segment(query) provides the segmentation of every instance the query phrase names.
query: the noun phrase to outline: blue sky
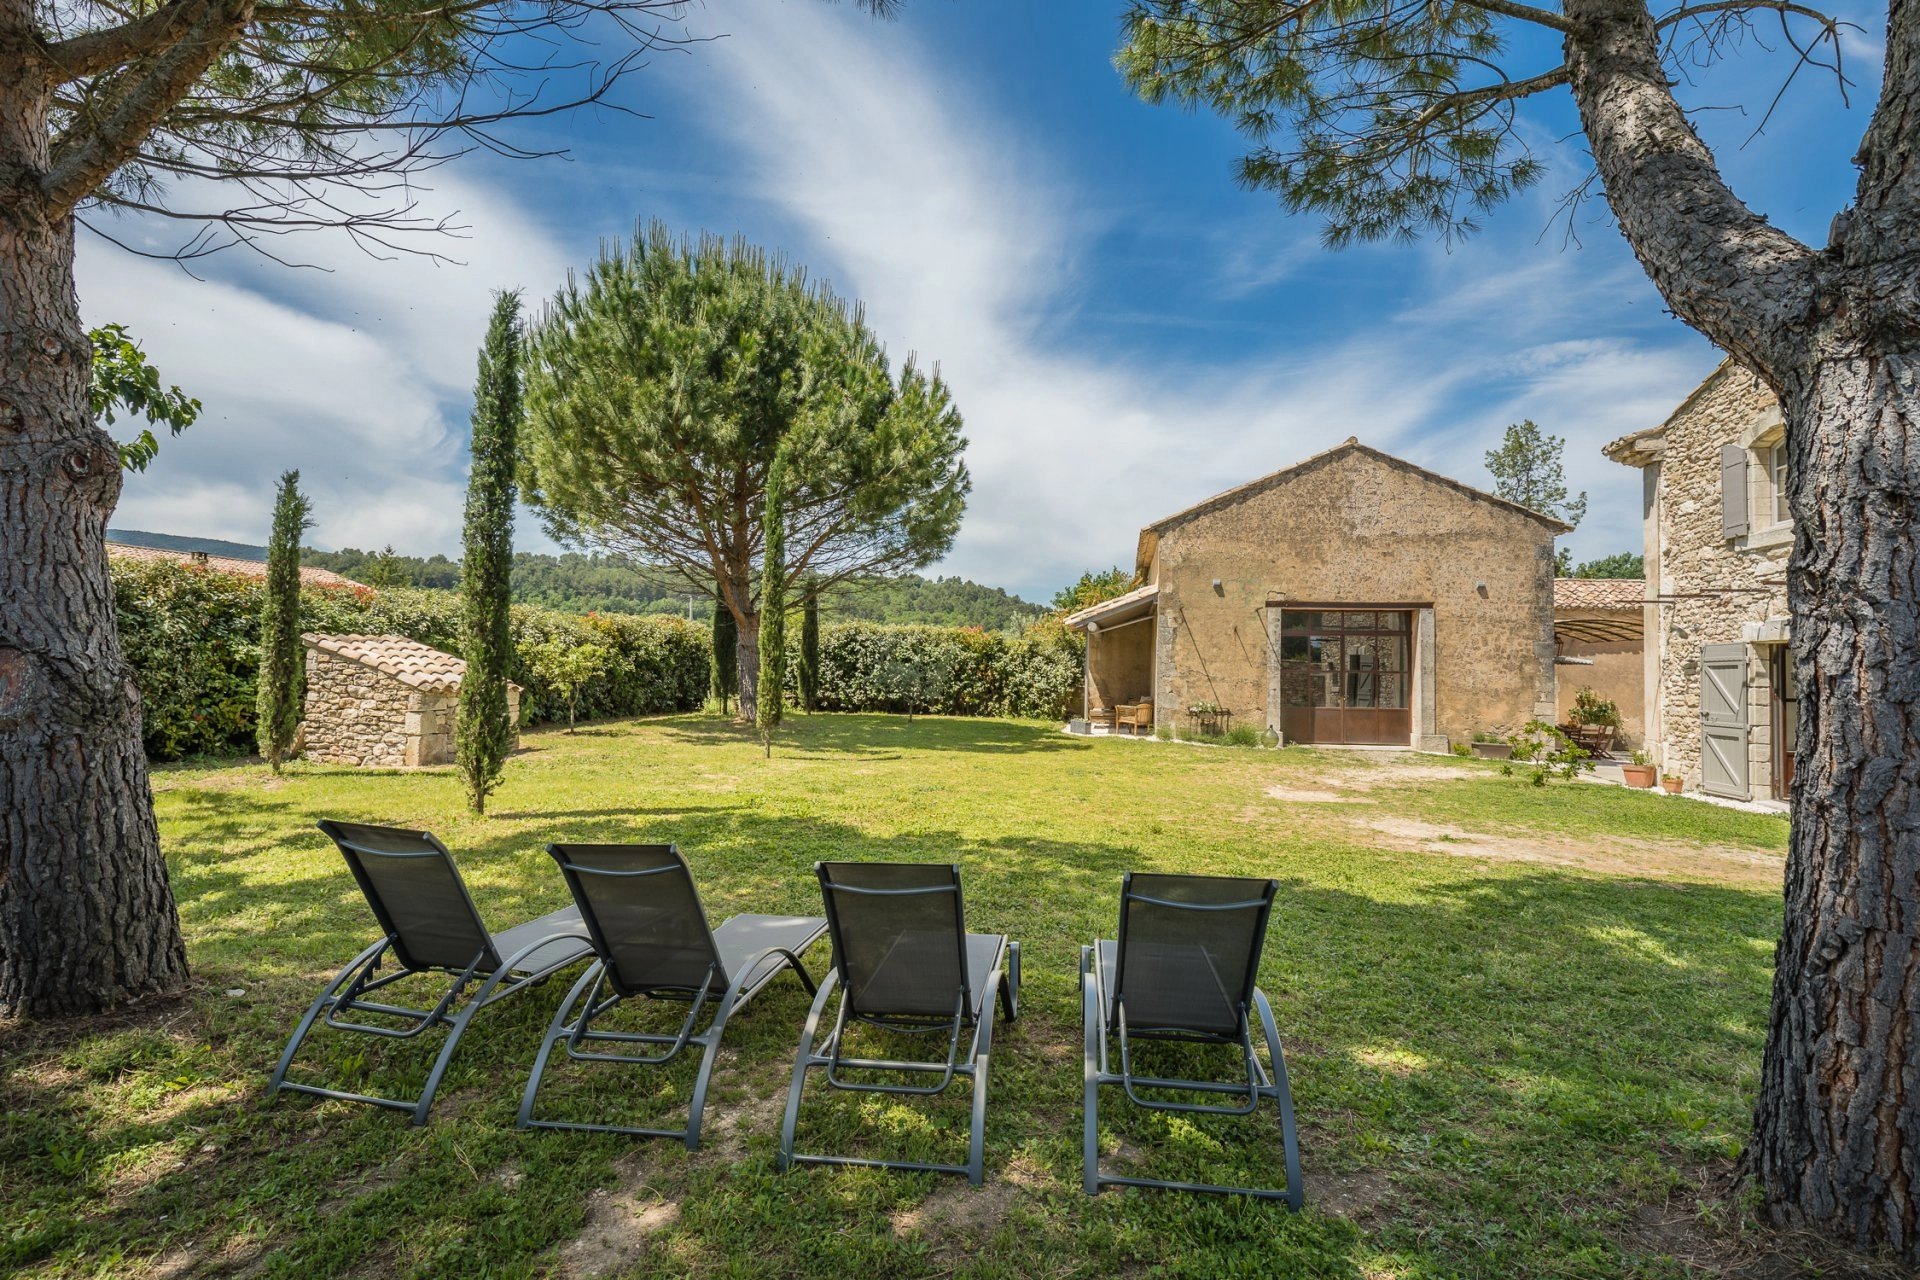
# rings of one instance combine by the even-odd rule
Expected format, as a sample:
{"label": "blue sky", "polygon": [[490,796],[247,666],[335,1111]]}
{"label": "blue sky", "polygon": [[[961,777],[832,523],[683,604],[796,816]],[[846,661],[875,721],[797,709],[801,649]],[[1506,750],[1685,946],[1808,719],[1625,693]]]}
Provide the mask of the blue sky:
{"label": "blue sky", "polygon": [[[1085,569],[1129,562],[1140,524],[1354,436],[1475,485],[1489,483],[1481,460],[1507,423],[1528,416],[1568,440],[1568,477],[1592,502],[1570,545],[1579,559],[1639,547],[1639,476],[1600,457],[1606,439],[1658,422],[1718,360],[1710,346],[1670,316],[1596,203],[1576,225],[1580,247],[1566,247],[1555,205],[1588,170],[1565,93],[1540,101],[1524,126],[1550,164],[1548,177],[1464,244],[1322,250],[1317,225],[1230,181],[1243,142],[1217,118],[1139,103],[1112,70],[1119,7],[1085,0],[915,0],[891,23],[817,0],[750,0],[689,10],[688,30],[722,38],[658,56],[627,84],[626,101],[650,119],[596,111],[518,128],[515,142],[570,150],[569,160],[466,159],[425,177],[417,199],[470,229],[441,249],[459,262],[375,261],[334,237],[310,236],[282,249],[326,270],[287,270],[240,251],[198,264],[199,280],[88,238],[79,255],[83,315],[129,323],[168,377],[205,401],[205,417],[126,487],[116,526],[264,542],[272,477],[297,466],[317,508],[313,542],[457,553],[474,354],[493,288],[521,286],[535,303],[644,216],[776,245],[855,298],[892,352],[940,362],[966,418],[974,491],[959,541],[933,572],[957,573],[1041,599]],[[1747,141],[1789,63],[1757,42],[1685,87],[1701,128],[1745,199],[1814,245],[1852,192],[1851,155],[1874,97],[1885,12],[1864,8],[1846,42],[1853,105],[1806,72],[1759,137]],[[156,246],[178,237],[169,226],[119,221],[114,234]],[[1517,70],[1541,69],[1555,51],[1535,41],[1516,54]],[[518,545],[549,549],[534,520],[522,517]]]}

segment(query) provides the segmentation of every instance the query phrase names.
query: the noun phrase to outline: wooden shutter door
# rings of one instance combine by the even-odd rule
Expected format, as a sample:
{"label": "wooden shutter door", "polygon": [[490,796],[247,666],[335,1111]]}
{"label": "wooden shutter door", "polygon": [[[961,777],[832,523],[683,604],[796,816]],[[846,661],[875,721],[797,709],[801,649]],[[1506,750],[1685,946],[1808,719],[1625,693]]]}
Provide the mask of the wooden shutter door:
{"label": "wooden shutter door", "polygon": [[1750,523],[1748,511],[1749,501],[1748,458],[1746,450],[1738,445],[1728,444],[1721,447],[1722,537],[1730,539],[1748,533]]}
{"label": "wooden shutter door", "polygon": [[1743,800],[1751,799],[1749,772],[1747,684],[1748,656],[1745,643],[1703,645],[1702,656],[1701,720],[1702,789],[1711,794]]}

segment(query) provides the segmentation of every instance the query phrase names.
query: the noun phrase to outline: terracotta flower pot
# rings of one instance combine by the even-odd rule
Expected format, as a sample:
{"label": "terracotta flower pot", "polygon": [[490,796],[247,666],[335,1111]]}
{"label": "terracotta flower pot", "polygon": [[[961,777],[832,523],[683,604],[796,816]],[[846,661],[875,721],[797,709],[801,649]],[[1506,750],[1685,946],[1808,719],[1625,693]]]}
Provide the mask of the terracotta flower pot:
{"label": "terracotta flower pot", "polygon": [[1684,786],[1684,780],[1678,777],[1666,776],[1661,779],[1661,785],[1669,794],[1680,794]]}
{"label": "terracotta flower pot", "polygon": [[1637,788],[1651,788],[1656,784],[1657,769],[1651,765],[1639,765],[1628,763],[1620,766],[1625,784]]}

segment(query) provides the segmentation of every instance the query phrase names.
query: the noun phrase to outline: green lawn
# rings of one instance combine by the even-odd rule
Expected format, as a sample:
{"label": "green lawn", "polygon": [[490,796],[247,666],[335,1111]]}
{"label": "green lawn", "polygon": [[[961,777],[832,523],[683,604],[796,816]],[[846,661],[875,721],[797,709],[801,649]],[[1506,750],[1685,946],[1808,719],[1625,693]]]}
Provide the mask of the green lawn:
{"label": "green lawn", "polygon": [[[1743,1137],[1765,1024],[1784,821],[1584,783],[1537,788],[1472,761],[1068,739],[1048,726],[1002,721],[798,716],[768,762],[756,742],[714,718],[683,717],[529,734],[487,819],[468,817],[450,772],[386,773],[299,766],[275,780],[260,766],[170,769],[155,775],[156,800],[196,972],[192,997],[102,1024],[0,1027],[0,1266],[36,1275],[420,1275],[646,1274],[859,1276],[1669,1276],[1750,1259],[1791,1274],[1791,1245],[1747,1227],[1725,1184]],[[261,1085],[287,1032],[322,977],[371,939],[373,924],[338,856],[312,824],[325,815],[432,828],[457,853],[483,914],[498,925],[565,904],[564,887],[539,845],[547,839],[678,841],[714,912],[820,910],[810,866],[817,858],[954,860],[962,864],[970,924],[1024,942],[1024,1016],[995,1036],[986,1187],[928,1175],[772,1167],[778,1112],[807,998],[784,978],[732,1024],[700,1154],[667,1142],[514,1130],[519,1089],[562,982],[520,996],[477,1021],[426,1129],[386,1112],[290,1095],[267,1103]],[[1113,929],[1119,875],[1127,867],[1269,875],[1281,882],[1262,974],[1290,1056],[1307,1176],[1307,1213],[1236,1199],[1080,1190],[1078,944]],[[1151,1176],[1279,1180],[1276,1124],[1133,1114],[1114,1094],[1106,1142],[1112,1162]],[[811,1094],[803,1137],[877,1153],[948,1159],[964,1148],[964,1095],[937,1105]],[[668,1121],[690,1087],[692,1062],[664,1071],[568,1066],[548,1105],[581,1116]],[[431,1049],[317,1032],[297,1069],[378,1092],[417,1088]]]}

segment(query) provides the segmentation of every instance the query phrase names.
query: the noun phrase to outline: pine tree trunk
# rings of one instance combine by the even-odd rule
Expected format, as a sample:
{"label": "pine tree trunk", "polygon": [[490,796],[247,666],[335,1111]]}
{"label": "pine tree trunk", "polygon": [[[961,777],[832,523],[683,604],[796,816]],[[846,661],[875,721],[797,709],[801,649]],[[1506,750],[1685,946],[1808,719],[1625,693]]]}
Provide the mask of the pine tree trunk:
{"label": "pine tree trunk", "polygon": [[737,662],[735,723],[752,726],[757,722],[759,659],[759,615],[756,613],[738,621],[736,648]]}
{"label": "pine tree trunk", "polygon": [[1790,486],[1797,535],[1790,582],[1794,662],[1802,691],[1784,918],[1750,1162],[1775,1224],[1843,1235],[1858,1245],[1920,1258],[1920,552],[1914,536],[1920,505],[1920,352],[1883,350],[1827,359],[1785,388]]}
{"label": "pine tree trunk", "polygon": [[119,459],[111,438],[90,421],[87,393],[90,348],[79,319],[73,279],[74,225],[70,217],[47,219],[36,179],[47,163],[46,99],[12,53],[0,50],[11,70],[0,90],[0,162],[12,176],[0,186],[0,550],[0,648],[0,1016],[90,1013],[131,998],[178,989],[188,978],[185,951],[159,842],[141,740],[139,696],[119,647],[104,542],[106,523],[120,493]]}

